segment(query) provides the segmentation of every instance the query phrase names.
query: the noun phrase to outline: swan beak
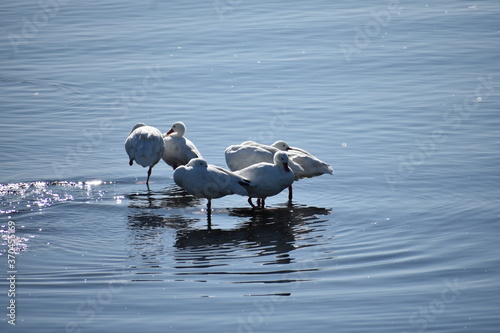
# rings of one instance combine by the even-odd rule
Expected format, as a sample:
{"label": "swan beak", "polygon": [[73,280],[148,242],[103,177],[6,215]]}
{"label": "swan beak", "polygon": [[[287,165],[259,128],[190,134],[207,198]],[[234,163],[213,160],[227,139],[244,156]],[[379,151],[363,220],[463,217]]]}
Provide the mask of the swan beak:
{"label": "swan beak", "polygon": [[172,129],[171,129],[165,134],[168,135],[169,135],[175,131]]}
{"label": "swan beak", "polygon": [[290,170],[288,166],[288,163],[283,163],[284,168],[286,172],[289,172]]}

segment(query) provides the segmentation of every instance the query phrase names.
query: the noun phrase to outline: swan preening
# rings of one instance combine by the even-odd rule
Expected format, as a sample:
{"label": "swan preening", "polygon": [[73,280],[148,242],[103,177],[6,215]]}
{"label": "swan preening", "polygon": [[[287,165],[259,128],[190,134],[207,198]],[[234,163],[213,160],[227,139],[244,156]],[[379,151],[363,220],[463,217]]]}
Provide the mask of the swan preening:
{"label": "swan preening", "polygon": [[[149,179],[153,167],[162,159],[174,169],[174,182],[193,196],[208,199],[207,210],[211,211],[211,200],[232,194],[247,196],[249,204],[254,208],[265,208],[265,198],[278,194],[288,187],[290,201],[292,197],[292,183],[300,179],[314,177],[324,174],[333,174],[333,168],[327,163],[320,160],[305,150],[289,146],[285,141],[277,141],[270,146],[251,141],[246,141],[238,145],[231,145],[225,151],[226,164],[231,171],[208,163],[193,143],[185,137],[186,127],[183,122],[175,122],[167,133],[163,134],[157,128],[140,123],[135,125],[126,140],[125,147],[131,166],[134,160],[143,167],[149,167],[146,183],[149,189]],[[253,205],[252,198],[257,198],[257,206]]]}
{"label": "swan preening", "polygon": [[249,188],[251,183],[248,179],[217,166],[208,164],[203,158],[193,158],[188,163],[175,169],[173,177],[176,184],[187,191],[190,194],[194,196],[208,199],[207,210],[211,211],[211,199],[218,198],[232,194],[238,194],[244,196],[248,196],[247,188]]}
{"label": "swan preening", "polygon": [[[247,141],[237,145],[232,145],[227,148],[225,152],[226,163],[231,170],[235,171],[243,169],[256,163],[264,162],[273,163],[273,158],[277,152],[285,152],[288,156],[289,160],[288,164],[293,171],[296,180],[318,176],[324,174],[333,174],[333,168],[327,163],[320,160],[308,152],[302,149],[294,147],[290,147],[286,142],[280,140],[275,142],[270,146],[261,144],[251,141]],[[290,184],[289,189],[289,200],[292,200],[292,187]]]}
{"label": "swan preening", "polygon": [[125,145],[125,149],[129,157],[129,166],[133,165],[134,160],[140,165],[144,167],[149,167],[147,174],[146,184],[149,188],[149,181],[152,169],[160,160],[164,153],[165,147],[163,141],[163,135],[157,128],[143,124],[145,123],[139,123],[134,126],[126,140]]}
{"label": "swan preening", "polygon": [[272,163],[274,154],[279,151],[286,151],[290,161],[290,166],[296,176],[296,180],[304,178],[309,178],[325,174],[333,174],[333,168],[327,163],[320,160],[308,152],[302,149],[294,147],[290,147],[285,141],[277,141],[270,146],[251,141],[247,141],[237,145],[232,145],[227,148],[225,152],[226,163],[232,171],[236,171],[256,163],[265,162]]}

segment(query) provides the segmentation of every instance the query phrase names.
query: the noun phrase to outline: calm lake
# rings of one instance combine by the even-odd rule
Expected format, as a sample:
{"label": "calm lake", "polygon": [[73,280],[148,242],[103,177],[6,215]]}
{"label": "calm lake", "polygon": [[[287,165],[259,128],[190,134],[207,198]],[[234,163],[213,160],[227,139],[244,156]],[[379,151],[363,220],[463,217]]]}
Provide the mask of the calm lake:
{"label": "calm lake", "polygon": [[[0,3],[0,111],[0,328],[1,332],[326,332],[497,332],[500,325],[500,3],[493,1],[293,1],[284,2],[212,0],[206,1],[109,1],[31,0]],[[206,200],[191,197],[173,183],[173,170],[162,161],[153,169],[149,192],[145,184],[147,169],[129,163],[123,144],[133,125],[140,121],[166,132],[176,120],[186,123],[187,133],[209,163],[225,167],[224,149],[248,139],[268,144],[280,139],[309,151],[334,167],[334,174],[295,182],[293,202],[287,203],[287,191],[266,200],[267,210],[252,210],[242,195],[212,200],[213,213],[207,215]]]}

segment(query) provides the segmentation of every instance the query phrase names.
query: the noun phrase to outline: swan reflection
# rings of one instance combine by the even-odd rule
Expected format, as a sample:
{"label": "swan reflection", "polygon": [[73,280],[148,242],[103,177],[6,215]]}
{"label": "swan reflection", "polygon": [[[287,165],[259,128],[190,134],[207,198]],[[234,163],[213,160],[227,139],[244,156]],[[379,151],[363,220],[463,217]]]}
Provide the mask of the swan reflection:
{"label": "swan reflection", "polygon": [[224,262],[224,259],[243,259],[251,257],[265,257],[266,261],[262,262],[262,265],[292,263],[293,259],[290,254],[294,250],[305,245],[298,245],[296,240],[307,238],[307,234],[314,230],[313,225],[323,221],[318,216],[331,214],[331,209],[302,206],[288,206],[263,210],[243,209],[234,209],[229,211],[229,217],[238,217],[239,220],[244,219],[235,228],[227,229],[213,228],[209,222],[205,229],[197,229],[187,228],[178,230],[174,246],[178,249],[176,258],[180,263],[179,267],[200,267],[195,264],[203,262],[207,263],[213,258],[213,264],[218,265]]}
{"label": "swan reflection", "polygon": [[136,192],[128,194],[128,198],[130,199],[129,207],[138,208],[162,208],[175,209],[191,207],[199,205],[201,203],[200,199],[194,197],[188,194],[186,191],[175,185],[171,185],[160,191],[150,191]]}
{"label": "swan reflection", "polygon": [[128,239],[129,248],[129,258],[138,260],[133,260],[133,264],[129,267],[139,276],[133,281],[155,281],[163,279],[158,279],[158,275],[164,274],[161,270],[164,264],[164,258],[169,249],[165,239],[169,229],[177,230],[185,228],[191,224],[198,222],[199,218],[188,218],[178,215],[162,216],[149,212],[137,212],[128,216],[128,220],[127,227],[130,231]]}
{"label": "swan reflection", "polygon": [[[294,251],[300,248],[322,245],[322,237],[317,233],[331,218],[325,217],[331,213],[331,209],[292,204],[287,204],[262,210],[247,208],[232,208],[214,211],[210,214],[205,214],[194,207],[199,205],[198,199],[185,195],[181,189],[173,186],[166,191],[128,195],[130,212],[127,225],[129,230],[130,259],[134,258],[132,267],[136,272],[139,281],[157,279],[171,269],[176,281],[207,281],[207,275],[220,276],[209,280],[230,283],[291,283],[309,280],[311,272],[317,270],[317,265],[311,265],[313,258],[294,257]],[[290,267],[285,269],[282,265]]]}

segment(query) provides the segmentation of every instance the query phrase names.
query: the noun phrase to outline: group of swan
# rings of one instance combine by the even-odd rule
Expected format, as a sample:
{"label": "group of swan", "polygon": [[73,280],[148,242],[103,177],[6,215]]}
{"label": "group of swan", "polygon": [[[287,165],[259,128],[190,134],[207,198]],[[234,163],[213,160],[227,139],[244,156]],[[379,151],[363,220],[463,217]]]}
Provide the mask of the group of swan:
{"label": "group of swan", "polygon": [[[248,197],[249,204],[253,207],[264,208],[267,197],[276,195],[285,189],[289,188],[289,200],[292,200],[292,183],[296,180],[318,176],[324,174],[333,174],[333,168],[327,163],[320,160],[305,150],[289,146],[285,141],[278,141],[270,146],[251,141],[247,141],[237,145],[231,145],[225,151],[225,159],[230,171],[214,165],[208,164],[194,144],[185,137],[186,127],[183,122],[175,122],[167,133],[163,134],[157,128],[140,123],[135,125],[126,139],[125,148],[129,158],[129,164],[133,165],[134,161],[144,167],[149,167],[146,183],[149,188],[149,180],[153,167],[162,159],[174,169],[173,179],[176,184],[194,196],[208,199],[207,210],[211,211],[211,200],[232,194],[237,194]],[[253,205],[252,198],[257,198],[257,206]]]}

